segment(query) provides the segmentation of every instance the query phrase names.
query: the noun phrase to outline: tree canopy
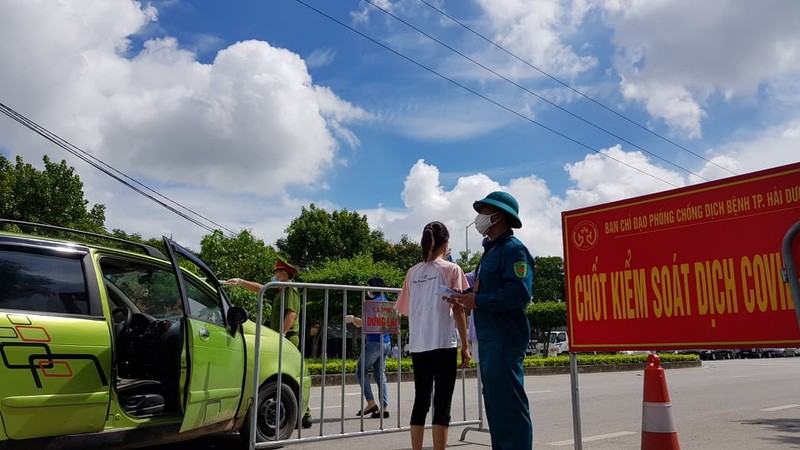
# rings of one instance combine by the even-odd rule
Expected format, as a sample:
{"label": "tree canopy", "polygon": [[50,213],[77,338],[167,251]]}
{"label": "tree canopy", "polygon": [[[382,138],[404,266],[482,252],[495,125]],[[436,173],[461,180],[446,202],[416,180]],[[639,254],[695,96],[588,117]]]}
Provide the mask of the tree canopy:
{"label": "tree canopy", "polygon": [[404,234],[398,243],[387,243],[389,250],[384,259],[374,258],[378,261],[383,261],[403,271],[404,272],[413,266],[422,261],[422,248],[419,242],[411,240],[408,236]]}
{"label": "tree canopy", "polygon": [[[199,256],[220,279],[239,278],[266,284],[271,278],[277,254],[272,247],[264,244],[263,240],[257,238],[248,230],[243,230],[235,236],[227,237],[220,230],[216,230],[202,238]],[[251,319],[255,320],[257,309],[257,294],[244,289],[228,289],[227,293],[232,303],[247,309]],[[264,306],[265,310],[264,317],[269,317],[269,304],[265,301]]]}
{"label": "tree canopy", "polygon": [[[530,303],[526,309],[526,315],[532,327],[538,333],[533,337],[547,336],[550,331],[559,327],[565,327],[567,324],[567,317],[566,304],[563,302],[541,302],[539,303]],[[548,355],[548,343],[545,341],[545,350],[544,355]]]}
{"label": "tree canopy", "polygon": [[366,216],[345,210],[331,212],[318,208],[312,203],[309,208],[303,207],[300,216],[294,219],[285,230],[286,237],[277,240],[276,245],[279,251],[287,256],[290,262],[301,269],[309,269],[326,261],[351,258],[360,254],[371,254],[374,247],[373,242],[374,237],[370,230]]}
{"label": "tree canopy", "polygon": [[566,297],[564,277],[564,269],[563,258],[556,256],[552,256],[544,257],[538,256],[534,258],[535,260],[535,274],[533,286],[533,301],[537,303],[540,302],[551,302],[564,301]]}
{"label": "tree canopy", "polygon": [[83,183],[72,167],[68,166],[64,160],[57,164],[52,162],[48,156],[43,156],[44,170],[39,170],[30,164],[24,163],[21,156],[17,156],[15,165],[0,154],[0,217],[9,218],[17,220],[42,223],[93,232],[104,232],[105,204],[96,204],[89,208],[88,201],[84,199]]}

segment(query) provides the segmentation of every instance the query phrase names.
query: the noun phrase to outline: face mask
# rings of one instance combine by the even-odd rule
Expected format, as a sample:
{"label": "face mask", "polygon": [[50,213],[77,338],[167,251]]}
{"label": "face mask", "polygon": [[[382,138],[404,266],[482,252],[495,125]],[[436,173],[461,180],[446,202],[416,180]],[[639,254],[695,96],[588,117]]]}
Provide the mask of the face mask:
{"label": "face mask", "polygon": [[478,214],[474,222],[476,230],[482,235],[486,235],[486,233],[492,225],[497,222],[492,222],[492,218],[493,214]]}

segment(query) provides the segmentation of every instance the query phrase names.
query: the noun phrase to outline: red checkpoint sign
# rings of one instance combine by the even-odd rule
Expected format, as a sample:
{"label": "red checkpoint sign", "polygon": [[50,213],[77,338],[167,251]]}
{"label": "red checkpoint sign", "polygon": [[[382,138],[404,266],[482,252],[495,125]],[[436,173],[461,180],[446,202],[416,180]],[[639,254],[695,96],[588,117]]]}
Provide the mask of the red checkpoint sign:
{"label": "red checkpoint sign", "polygon": [[363,318],[362,325],[365,334],[399,334],[400,330],[400,321],[399,314],[394,307],[394,302],[383,301],[365,300],[363,303]]}
{"label": "red checkpoint sign", "polygon": [[[784,236],[790,227],[800,220],[800,163],[789,165],[635,198],[562,213],[570,351],[660,350],[694,348],[800,347],[800,334],[789,285],[783,281],[781,247]],[[795,261],[800,260],[797,244],[793,248]]]}

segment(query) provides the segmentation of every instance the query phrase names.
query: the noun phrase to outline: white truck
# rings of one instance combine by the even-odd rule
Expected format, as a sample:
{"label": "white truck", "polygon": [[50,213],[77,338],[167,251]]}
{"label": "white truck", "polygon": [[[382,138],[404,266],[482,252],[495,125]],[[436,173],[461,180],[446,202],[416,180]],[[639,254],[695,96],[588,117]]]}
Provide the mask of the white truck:
{"label": "white truck", "polygon": [[567,332],[562,330],[558,330],[554,331],[550,331],[547,336],[540,339],[536,346],[537,351],[544,356],[545,346],[545,342],[547,342],[547,348],[548,356],[555,356],[568,353],[569,351],[569,340]]}

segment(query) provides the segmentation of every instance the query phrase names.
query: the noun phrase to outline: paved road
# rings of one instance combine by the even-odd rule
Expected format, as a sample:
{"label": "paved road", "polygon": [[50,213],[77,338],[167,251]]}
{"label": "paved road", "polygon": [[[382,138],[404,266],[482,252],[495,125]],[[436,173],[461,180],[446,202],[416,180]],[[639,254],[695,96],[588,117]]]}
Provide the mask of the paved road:
{"label": "paved road", "polygon": [[[673,406],[673,414],[682,449],[716,449],[735,450],[800,448],[800,358],[706,361],[701,368],[667,370],[666,375]],[[580,374],[579,381],[583,449],[639,449],[640,443],[643,372]],[[534,448],[541,449],[574,449],[569,375],[529,376],[525,385],[531,403],[535,429]],[[323,434],[358,431],[363,423],[353,415],[358,409],[360,400],[357,386],[347,385],[344,390],[344,423],[342,419],[342,386],[326,386],[322,406],[322,392],[316,387],[312,393],[312,410],[317,420],[324,411]],[[311,450],[352,450],[356,448],[375,448],[385,450],[410,449],[407,430],[397,433],[293,444],[284,448]],[[395,384],[391,388],[392,416],[383,423],[385,428],[398,427],[396,408],[400,406],[400,426],[406,427],[413,397],[413,384],[401,382],[399,403]],[[462,399],[466,398],[467,420],[477,419],[477,387],[474,379],[465,381],[463,397],[459,385],[454,400],[453,420],[463,420]],[[464,442],[459,440],[464,427],[452,427],[448,447],[467,450],[491,448],[488,433],[469,431]],[[194,449],[198,450],[232,448],[234,437],[217,437],[179,445],[155,447],[159,450]],[[303,437],[321,435],[318,419],[312,429],[304,430]],[[379,419],[364,420],[364,430],[379,429]],[[431,448],[430,435],[427,431],[426,448]]]}

